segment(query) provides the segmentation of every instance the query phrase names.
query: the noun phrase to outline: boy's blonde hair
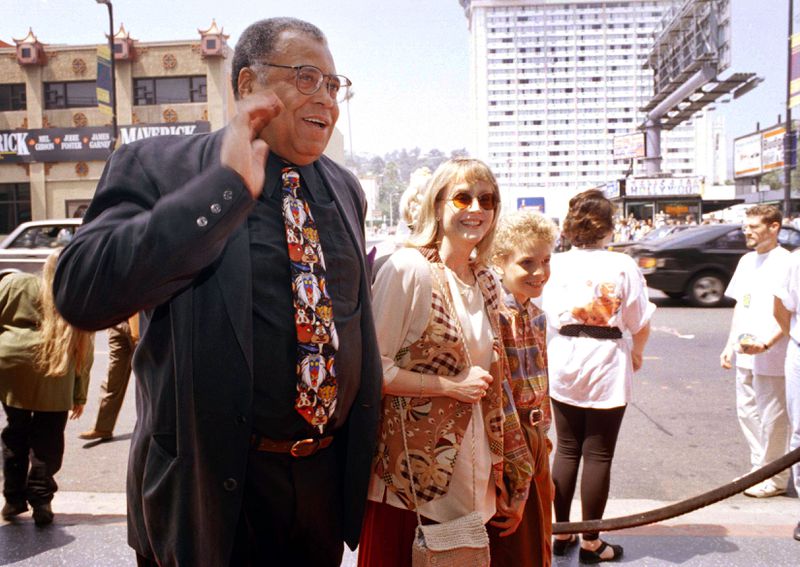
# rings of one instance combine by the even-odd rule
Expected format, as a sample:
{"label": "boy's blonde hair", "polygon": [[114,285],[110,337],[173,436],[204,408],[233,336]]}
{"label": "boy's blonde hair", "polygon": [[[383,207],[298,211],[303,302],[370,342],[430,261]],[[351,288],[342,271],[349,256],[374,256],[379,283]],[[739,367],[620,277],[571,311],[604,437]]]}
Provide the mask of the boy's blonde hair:
{"label": "boy's blonde hair", "polygon": [[558,236],[558,229],[552,221],[541,214],[530,211],[521,210],[503,216],[499,221],[495,235],[492,252],[492,261],[496,264],[507,259],[516,250],[533,241],[545,242],[552,248],[554,247]]}

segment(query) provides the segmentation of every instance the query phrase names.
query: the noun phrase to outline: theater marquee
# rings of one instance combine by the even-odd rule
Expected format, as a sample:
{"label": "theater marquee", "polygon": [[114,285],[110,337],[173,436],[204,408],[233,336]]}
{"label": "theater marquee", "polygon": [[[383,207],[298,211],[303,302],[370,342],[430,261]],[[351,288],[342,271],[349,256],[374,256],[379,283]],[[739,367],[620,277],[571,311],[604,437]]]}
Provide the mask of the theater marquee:
{"label": "theater marquee", "polygon": [[[58,128],[0,131],[0,164],[48,162],[105,161],[113,151],[112,127],[105,127]],[[151,137],[169,135],[185,136],[210,132],[210,124],[207,120],[194,122],[163,124],[138,124],[118,127],[120,145]]]}

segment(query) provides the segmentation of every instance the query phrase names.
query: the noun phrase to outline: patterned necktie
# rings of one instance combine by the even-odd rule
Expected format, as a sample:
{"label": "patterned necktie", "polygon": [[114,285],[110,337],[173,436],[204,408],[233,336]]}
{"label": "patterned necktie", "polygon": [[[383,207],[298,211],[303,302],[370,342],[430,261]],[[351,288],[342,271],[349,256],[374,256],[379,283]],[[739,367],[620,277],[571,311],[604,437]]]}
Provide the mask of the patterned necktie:
{"label": "patterned necktie", "polygon": [[325,263],[317,229],[307,203],[303,197],[299,171],[287,166],[281,170],[282,188],[282,206],[289,256],[297,339],[297,395],[294,407],[306,421],[322,433],[336,407],[337,385],[334,364],[334,356],[339,344],[334,324],[332,302],[327,290]]}

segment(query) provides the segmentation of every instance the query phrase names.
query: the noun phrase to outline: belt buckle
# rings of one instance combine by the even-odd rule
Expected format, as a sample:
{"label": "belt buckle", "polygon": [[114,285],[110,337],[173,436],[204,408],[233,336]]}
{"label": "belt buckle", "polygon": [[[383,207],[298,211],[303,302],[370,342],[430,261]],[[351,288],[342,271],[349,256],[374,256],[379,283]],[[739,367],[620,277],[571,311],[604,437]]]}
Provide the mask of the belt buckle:
{"label": "belt buckle", "polygon": [[296,458],[303,457],[307,457],[314,454],[319,447],[320,441],[316,439],[309,438],[297,441],[293,444],[290,450],[291,455]]}
{"label": "belt buckle", "polygon": [[542,409],[538,408],[530,409],[529,416],[529,422],[531,426],[536,426],[542,421],[544,417],[544,413]]}

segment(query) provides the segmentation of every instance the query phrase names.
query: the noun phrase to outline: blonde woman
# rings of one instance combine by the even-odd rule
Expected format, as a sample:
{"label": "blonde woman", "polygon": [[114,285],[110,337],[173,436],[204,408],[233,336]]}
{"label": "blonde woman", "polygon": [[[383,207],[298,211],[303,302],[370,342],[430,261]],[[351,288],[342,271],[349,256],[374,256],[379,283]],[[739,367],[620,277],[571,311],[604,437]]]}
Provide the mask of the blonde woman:
{"label": "blonde woman", "polygon": [[51,502],[57,487],[54,476],[61,467],[64,449],[64,432],[68,416],[76,420],[82,413],[86,398],[93,355],[93,334],[77,330],[65,322],[56,311],[52,295],[52,283],[58,251],[47,258],[41,276],[23,273],[11,274],[0,280],[0,396],[8,423],[2,432],[5,505],[1,511],[6,521],[28,510],[28,504],[32,505],[34,522],[39,527],[53,522]]}
{"label": "blonde woman", "polygon": [[[509,373],[499,328],[500,284],[486,265],[499,212],[499,192],[494,176],[485,164],[475,159],[453,159],[442,164],[433,175],[421,200],[418,218],[408,247],[394,253],[378,274],[373,288],[375,321],[384,370],[382,420],[359,550],[359,566],[406,566],[411,564],[412,539],[417,522],[416,508],[427,524],[447,521],[475,512],[506,535],[514,532],[520,520],[529,488],[533,467],[511,397],[502,394]],[[409,483],[402,429],[412,463],[413,492]]]}

